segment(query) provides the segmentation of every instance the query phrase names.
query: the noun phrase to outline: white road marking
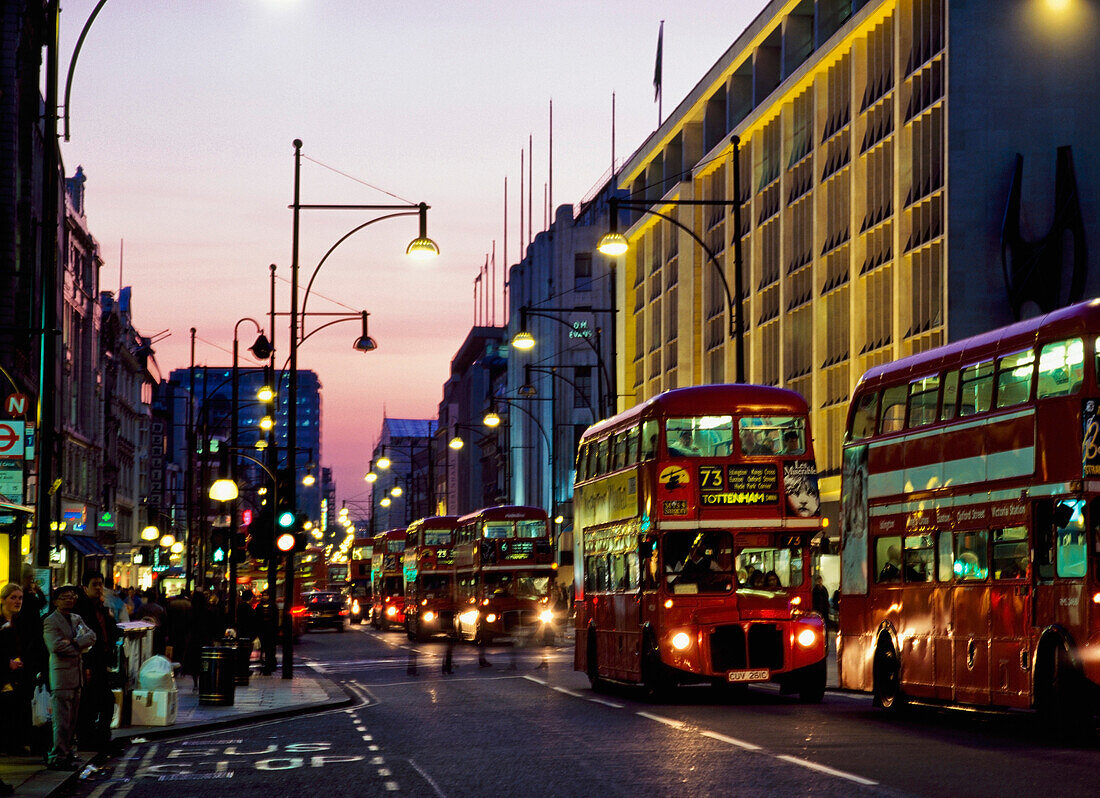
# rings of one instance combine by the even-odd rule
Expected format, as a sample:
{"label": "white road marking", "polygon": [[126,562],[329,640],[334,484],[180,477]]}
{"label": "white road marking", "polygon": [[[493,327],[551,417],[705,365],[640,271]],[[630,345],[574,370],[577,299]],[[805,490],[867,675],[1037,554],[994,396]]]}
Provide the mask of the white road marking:
{"label": "white road marking", "polygon": [[363,735],[362,736],[362,740],[365,741],[370,741],[374,738],[369,734],[365,734]]}
{"label": "white road marking", "polygon": [[413,760],[409,758],[408,762],[433,789],[440,798],[447,798],[435,781]]}
{"label": "white road marking", "polygon": [[641,711],[635,712],[635,714],[664,724],[676,729],[681,730],[685,729],[686,725],[681,721]]}
{"label": "white road marking", "polygon": [[558,686],[552,686],[551,689],[569,696],[580,698],[586,698],[583,694]]}
{"label": "white road marking", "polygon": [[849,773],[835,769],[806,760],[786,755],[776,755],[777,759],[850,781],[869,786],[876,786],[878,782]]}
{"label": "white road marking", "polygon": [[707,730],[700,731],[700,735],[722,742],[751,751],[758,751],[763,749],[760,746]]}
{"label": "white road marking", "polygon": [[390,770],[386,768],[379,768],[377,772],[379,776],[384,778],[392,775]]}
{"label": "white road marking", "polygon": [[392,792],[400,790],[398,783],[391,781],[386,781],[384,784],[385,789]]}
{"label": "white road marking", "polygon": [[596,698],[588,697],[587,700],[591,702],[599,704],[613,708],[620,709],[624,708],[624,705],[620,704],[600,698]]}

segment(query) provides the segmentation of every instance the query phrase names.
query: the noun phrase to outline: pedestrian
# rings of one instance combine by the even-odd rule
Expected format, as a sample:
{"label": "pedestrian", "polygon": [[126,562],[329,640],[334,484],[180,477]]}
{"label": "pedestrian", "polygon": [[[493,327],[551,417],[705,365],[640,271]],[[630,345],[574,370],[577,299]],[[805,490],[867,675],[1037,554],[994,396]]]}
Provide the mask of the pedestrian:
{"label": "pedestrian", "polygon": [[53,730],[53,746],[47,756],[47,766],[54,770],[76,770],[80,766],[75,754],[74,739],[85,672],[81,655],[92,648],[96,641],[96,635],[73,609],[78,597],[78,589],[72,585],[63,585],[54,592],[55,610],[44,620],[44,636],[49,655],[49,669]]}
{"label": "pedestrian", "polygon": [[112,618],[116,623],[129,621],[129,610],[121,593],[113,589],[113,579],[109,576],[103,577],[102,602],[109,612]]}
{"label": "pedestrian", "polygon": [[275,649],[277,636],[270,593],[270,589],[265,589],[261,594],[260,600],[256,610],[259,617],[258,620],[261,655],[261,674],[268,675],[274,672],[276,655]]}
{"label": "pedestrian", "polygon": [[78,738],[83,749],[105,752],[110,749],[111,736],[110,729],[115,706],[109,672],[113,665],[117,666],[116,642],[119,638],[119,630],[104,600],[105,592],[104,578],[100,572],[89,569],[82,578],[83,593],[78,596],[74,610],[96,635],[95,645],[84,655],[84,664],[87,678],[82,691],[78,721]]}
{"label": "pedestrian", "polygon": [[166,639],[166,655],[170,661],[181,663],[181,675],[188,674],[186,668],[189,663],[188,650],[190,639],[191,604],[187,591],[182,589],[179,593],[169,601],[166,610],[167,616]]}
{"label": "pedestrian", "polygon": [[5,731],[5,747],[11,755],[24,755],[30,752],[27,746],[31,731],[30,703],[35,674],[28,669],[27,641],[23,639],[17,620],[23,606],[23,589],[19,584],[9,583],[0,590],[0,713],[7,719]]}
{"label": "pedestrian", "polygon": [[241,592],[236,609],[236,630],[238,639],[246,640],[252,645],[258,634],[256,611],[252,604],[254,597],[251,590],[246,589]]}
{"label": "pedestrian", "polygon": [[157,591],[151,588],[146,592],[144,600],[137,607],[133,616],[133,620],[143,620],[154,623],[156,627],[153,632],[153,654],[164,655],[166,648],[167,612],[160,602]]}
{"label": "pedestrian", "polygon": [[816,575],[814,581],[814,585],[812,591],[812,606],[814,611],[821,615],[825,624],[827,630],[831,628],[829,594],[821,575]]}
{"label": "pedestrian", "polygon": [[200,590],[196,589],[192,595],[191,604],[191,624],[189,644],[187,649],[186,670],[193,678],[193,689],[197,693],[201,664],[201,654],[203,646],[212,646],[216,632],[215,628],[217,621],[216,617],[208,602],[206,595]]}
{"label": "pedestrian", "polygon": [[[38,581],[35,570],[30,564],[24,564],[21,570],[23,594],[22,608],[15,620],[23,649],[23,657],[31,696],[36,686],[48,684],[49,655],[43,637],[43,621],[49,610],[49,602]],[[38,727],[31,727],[28,739],[32,754],[45,754],[51,746],[51,732],[48,724]]]}

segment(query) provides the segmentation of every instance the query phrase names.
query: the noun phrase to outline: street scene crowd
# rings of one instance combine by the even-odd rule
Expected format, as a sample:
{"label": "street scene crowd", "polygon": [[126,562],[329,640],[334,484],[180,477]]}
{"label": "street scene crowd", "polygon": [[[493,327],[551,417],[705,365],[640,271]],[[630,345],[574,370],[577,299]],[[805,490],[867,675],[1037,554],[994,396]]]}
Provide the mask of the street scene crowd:
{"label": "street scene crowd", "polygon": [[[178,663],[181,676],[190,676],[197,691],[202,648],[222,639],[229,626],[228,597],[219,590],[182,590],[168,599],[156,589],[141,591],[129,588],[116,591],[100,571],[86,570],[79,585],[66,584],[54,588],[48,599],[30,566],[25,566],[20,583],[9,583],[0,590],[0,715],[4,716],[3,754],[13,756],[41,756],[50,770],[72,771],[81,767],[77,752],[112,752],[111,727],[116,708],[114,689],[123,687],[124,671],[120,625],[132,621],[147,621],[153,625],[153,652]],[[244,590],[237,603],[234,633],[246,639],[266,636],[255,621],[266,605],[254,609],[252,592]],[[0,795],[11,795],[14,787],[0,780]]]}

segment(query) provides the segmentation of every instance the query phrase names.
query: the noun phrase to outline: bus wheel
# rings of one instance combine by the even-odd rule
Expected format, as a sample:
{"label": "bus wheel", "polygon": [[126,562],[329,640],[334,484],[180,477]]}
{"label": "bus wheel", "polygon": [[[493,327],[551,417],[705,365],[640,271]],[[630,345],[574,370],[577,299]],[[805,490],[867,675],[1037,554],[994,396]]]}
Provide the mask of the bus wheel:
{"label": "bus wheel", "polygon": [[1036,703],[1048,733],[1060,739],[1071,738],[1085,728],[1087,719],[1087,703],[1082,682],[1070,659],[1068,651],[1061,644],[1050,648],[1042,659],[1043,664],[1036,676],[1037,689]]}
{"label": "bus wheel", "polygon": [[899,710],[905,706],[905,697],[900,687],[900,662],[897,654],[892,644],[886,640],[879,642],[875,655],[873,669],[873,692],[875,705],[888,709]]}
{"label": "bus wheel", "polygon": [[827,671],[826,659],[805,669],[799,684],[799,698],[802,703],[820,703],[823,699],[826,687]]}

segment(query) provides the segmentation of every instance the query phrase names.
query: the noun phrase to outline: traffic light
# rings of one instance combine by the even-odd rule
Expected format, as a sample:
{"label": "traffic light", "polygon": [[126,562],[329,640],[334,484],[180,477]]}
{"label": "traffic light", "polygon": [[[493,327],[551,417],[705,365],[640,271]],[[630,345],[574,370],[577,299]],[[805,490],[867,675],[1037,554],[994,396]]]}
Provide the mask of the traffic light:
{"label": "traffic light", "polygon": [[249,541],[249,536],[247,532],[238,530],[232,534],[230,553],[230,561],[234,563],[241,564],[247,560]]}
{"label": "traffic light", "polygon": [[273,535],[274,513],[270,506],[265,505],[258,512],[249,526],[247,549],[249,556],[256,560],[260,561],[269,559],[273,553]]}
{"label": "traffic light", "polygon": [[278,469],[276,483],[275,520],[277,530],[285,530],[293,526],[294,520],[295,489],[293,468]]}
{"label": "traffic light", "polygon": [[[275,535],[275,548],[281,553],[287,554],[300,552],[306,550],[308,543],[308,535],[304,527],[308,521],[308,516],[302,513],[285,512],[276,517],[278,528]],[[289,521],[288,526],[281,526],[284,519]]]}

